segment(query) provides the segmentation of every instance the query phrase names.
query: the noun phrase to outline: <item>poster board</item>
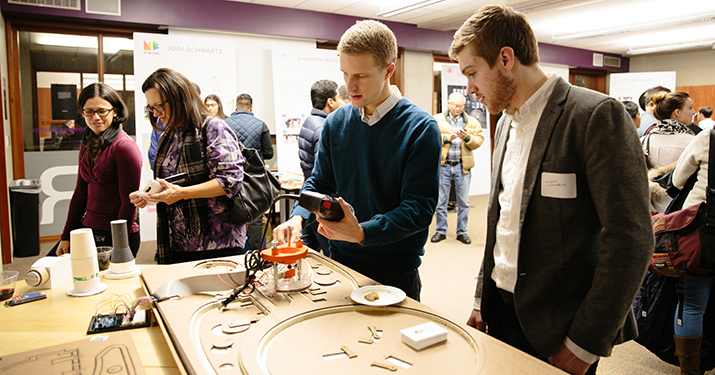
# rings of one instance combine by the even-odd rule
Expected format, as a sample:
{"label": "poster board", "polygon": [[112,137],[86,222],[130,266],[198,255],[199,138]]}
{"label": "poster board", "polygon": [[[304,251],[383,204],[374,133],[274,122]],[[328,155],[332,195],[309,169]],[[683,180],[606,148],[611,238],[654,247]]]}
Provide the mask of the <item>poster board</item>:
{"label": "poster board", "polygon": [[333,50],[290,48],[279,48],[272,51],[275,120],[276,128],[276,144],[279,151],[278,170],[281,174],[288,173],[302,176],[298,155],[298,134],[303,123],[310,114],[312,107],[310,92],[311,85],[319,80],[326,79],[335,81],[339,88],[344,82],[339,65],[338,51]]}
{"label": "poster board", "polygon": [[[135,89],[136,141],[142,154],[143,160],[142,174],[140,186],[145,186],[153,177],[147,154],[149,149],[152,130],[145,107],[148,103],[140,87],[145,79],[158,68],[165,67],[178,71],[200,87],[202,99],[209,94],[217,94],[224,104],[232,102],[236,91],[236,59],[235,44],[224,39],[179,36],[139,33],[134,33],[134,66],[136,87]],[[141,239],[147,241],[156,240],[156,210],[154,205],[139,210]]]}

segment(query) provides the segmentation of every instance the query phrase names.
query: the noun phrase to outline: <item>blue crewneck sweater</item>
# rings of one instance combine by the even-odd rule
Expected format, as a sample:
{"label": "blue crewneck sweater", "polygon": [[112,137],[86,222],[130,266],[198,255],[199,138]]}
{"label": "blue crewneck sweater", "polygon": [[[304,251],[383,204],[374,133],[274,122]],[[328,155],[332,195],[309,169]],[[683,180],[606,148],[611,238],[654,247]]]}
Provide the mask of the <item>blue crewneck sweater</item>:
{"label": "blue crewneck sweater", "polygon": [[[330,241],[330,248],[345,265],[359,271],[398,273],[416,269],[421,263],[420,256],[424,254],[424,247],[438,198],[441,148],[440,132],[434,117],[403,97],[395,107],[372,127],[361,121],[359,110],[351,105],[343,106],[329,115],[324,124],[320,139],[320,146],[312,176],[304,183],[304,189],[341,197],[353,206],[358,220],[364,231],[365,239],[362,245],[340,241]],[[296,205],[292,214],[299,214],[307,221],[311,213]]]}

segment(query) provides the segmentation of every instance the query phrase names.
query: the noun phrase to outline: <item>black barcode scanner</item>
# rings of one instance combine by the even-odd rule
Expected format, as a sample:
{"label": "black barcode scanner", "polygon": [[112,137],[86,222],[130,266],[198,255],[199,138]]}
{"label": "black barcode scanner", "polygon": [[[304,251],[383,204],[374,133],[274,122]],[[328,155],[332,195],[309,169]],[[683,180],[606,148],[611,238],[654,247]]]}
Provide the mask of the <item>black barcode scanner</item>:
{"label": "black barcode scanner", "polygon": [[302,191],[299,196],[298,203],[299,205],[312,212],[324,219],[332,221],[340,221],[345,216],[342,209],[336,198],[316,192],[308,191]]}

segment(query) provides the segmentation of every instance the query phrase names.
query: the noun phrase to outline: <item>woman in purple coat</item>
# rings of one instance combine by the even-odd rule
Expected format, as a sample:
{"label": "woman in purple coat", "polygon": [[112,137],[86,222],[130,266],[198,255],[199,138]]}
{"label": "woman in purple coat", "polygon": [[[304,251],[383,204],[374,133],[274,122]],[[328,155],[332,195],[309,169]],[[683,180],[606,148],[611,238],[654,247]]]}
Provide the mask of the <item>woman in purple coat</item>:
{"label": "woman in purple coat", "polygon": [[[235,134],[222,119],[210,116],[209,111],[192,84],[186,77],[171,69],[161,68],[154,72],[143,82],[142,89],[147,99],[150,121],[154,124],[159,120],[167,127],[159,140],[154,167],[154,176],[163,187],[163,191],[154,194],[132,193],[129,198],[139,209],[150,203],[157,203],[157,263],[162,264],[175,263],[241,254],[245,241],[245,226],[235,224],[232,220],[228,209],[231,203],[230,198],[239,193],[243,180],[243,160]],[[186,172],[188,181],[178,184],[167,182],[165,178]]]}
{"label": "woman in purple coat", "polygon": [[70,203],[68,215],[60,241],[49,253],[60,255],[70,252],[70,231],[80,228],[92,228],[96,246],[112,246],[111,228],[110,221],[123,219],[127,221],[130,247],[135,256],[140,245],[139,227],[135,221],[136,209],[129,199],[129,194],[139,187],[141,173],[142,157],[137,145],[121,128],[127,117],[128,111],[119,94],[106,83],[93,83],[84,88],[79,95],[78,100],[79,110],[86,125],[79,152],[79,165],[76,186]]}

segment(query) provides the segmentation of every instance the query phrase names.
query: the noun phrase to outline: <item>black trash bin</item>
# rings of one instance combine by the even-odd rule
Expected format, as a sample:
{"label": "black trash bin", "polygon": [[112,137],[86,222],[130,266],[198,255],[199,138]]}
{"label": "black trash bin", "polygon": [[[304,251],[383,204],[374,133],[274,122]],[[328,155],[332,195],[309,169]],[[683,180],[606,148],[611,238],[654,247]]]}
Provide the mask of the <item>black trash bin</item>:
{"label": "black trash bin", "polygon": [[12,181],[9,187],[12,223],[12,234],[14,251],[13,254],[16,257],[27,257],[40,255],[40,204],[39,200],[40,196],[40,180],[36,179],[21,179]]}

